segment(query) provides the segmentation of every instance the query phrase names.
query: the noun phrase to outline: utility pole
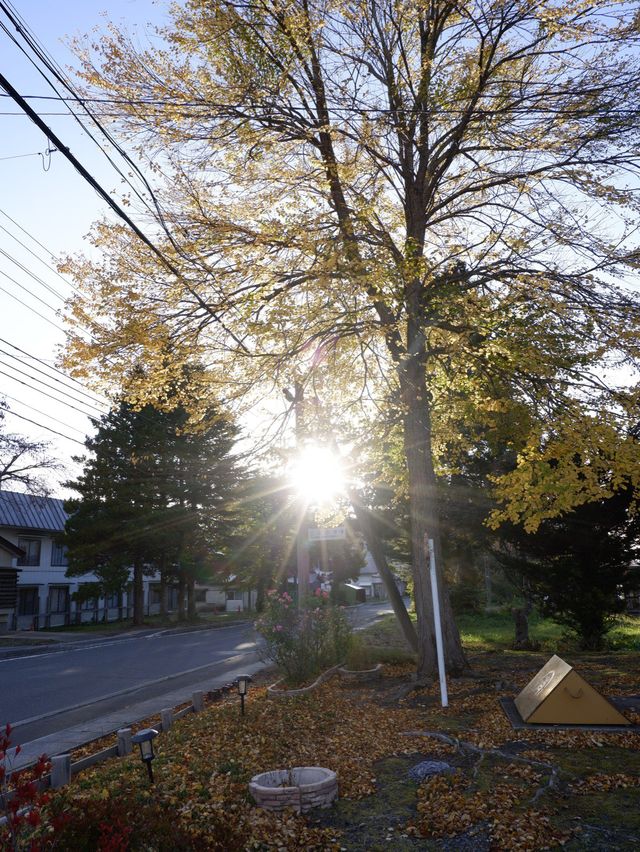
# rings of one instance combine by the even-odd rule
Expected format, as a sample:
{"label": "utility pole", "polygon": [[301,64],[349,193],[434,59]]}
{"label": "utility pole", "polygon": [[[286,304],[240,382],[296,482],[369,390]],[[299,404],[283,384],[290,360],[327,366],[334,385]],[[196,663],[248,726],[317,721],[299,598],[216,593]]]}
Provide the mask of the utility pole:
{"label": "utility pole", "polygon": [[[306,596],[309,588],[310,558],[308,536],[308,512],[307,505],[302,505],[298,515],[298,528],[296,552],[297,560],[297,577],[298,609],[304,609]],[[295,427],[296,449],[299,454],[303,447],[306,429],[304,417],[304,389],[300,381],[295,381],[293,394],[287,389],[283,390],[286,399],[292,403],[295,419]]]}

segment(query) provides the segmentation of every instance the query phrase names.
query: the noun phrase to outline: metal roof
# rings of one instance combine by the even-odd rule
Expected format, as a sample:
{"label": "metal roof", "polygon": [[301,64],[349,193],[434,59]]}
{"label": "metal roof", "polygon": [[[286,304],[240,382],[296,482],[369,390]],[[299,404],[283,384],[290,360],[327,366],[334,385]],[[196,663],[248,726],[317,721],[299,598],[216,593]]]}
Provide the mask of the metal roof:
{"label": "metal roof", "polygon": [[49,532],[62,531],[68,516],[63,507],[63,500],[58,498],[45,497],[16,492],[0,490],[0,527],[9,527]]}

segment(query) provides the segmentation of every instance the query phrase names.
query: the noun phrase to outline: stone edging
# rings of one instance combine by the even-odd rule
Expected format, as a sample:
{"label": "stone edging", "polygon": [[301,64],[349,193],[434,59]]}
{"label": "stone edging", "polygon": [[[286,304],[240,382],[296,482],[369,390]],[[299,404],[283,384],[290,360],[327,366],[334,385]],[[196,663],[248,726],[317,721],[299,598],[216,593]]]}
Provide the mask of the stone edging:
{"label": "stone edging", "polygon": [[352,670],[341,667],[338,668],[338,672],[341,678],[347,681],[358,682],[377,680],[381,678],[383,665],[382,663],[378,663],[374,668],[363,670]]}
{"label": "stone edging", "polygon": [[274,770],[254,776],[249,785],[249,790],[257,805],[265,809],[277,811],[290,807],[300,812],[305,812],[315,807],[325,808],[330,806],[339,793],[336,773],[326,768],[325,767],[295,767],[290,770]]}
{"label": "stone edging", "polygon": [[267,688],[267,697],[272,698],[284,698],[301,696],[310,693],[340,670],[342,664],[338,664],[323,672],[314,682],[307,686],[295,689],[278,689],[278,685],[284,681],[284,678],[281,678]]}

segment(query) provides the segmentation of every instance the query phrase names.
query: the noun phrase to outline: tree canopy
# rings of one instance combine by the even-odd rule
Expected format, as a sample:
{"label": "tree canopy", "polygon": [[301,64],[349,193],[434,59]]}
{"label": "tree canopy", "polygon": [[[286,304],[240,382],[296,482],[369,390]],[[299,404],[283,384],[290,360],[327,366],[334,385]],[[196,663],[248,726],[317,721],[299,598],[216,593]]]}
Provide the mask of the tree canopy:
{"label": "tree canopy", "polygon": [[231,452],[236,438],[236,429],[226,416],[211,408],[197,433],[185,429],[190,415],[181,407],[165,412],[148,404],[136,411],[128,402],[123,402],[95,422],[97,433],[85,441],[91,456],[80,459],[84,470],[77,480],[66,484],[80,495],[64,503],[69,515],[63,538],[69,553],[69,576],[77,576],[94,571],[98,578],[98,588],[92,587],[92,595],[124,590],[133,570],[134,622],[139,624],[143,617],[142,575],[160,573],[163,585],[170,581],[179,586],[179,616],[184,617],[184,596],[188,590],[190,615],[195,613],[194,583],[211,578],[222,563],[221,552],[230,543],[234,530],[234,500],[239,468]]}
{"label": "tree canopy", "polygon": [[[432,537],[440,556],[439,510],[436,486],[438,402],[454,388],[462,400],[479,395],[474,378],[497,381],[508,373],[519,396],[542,415],[526,439],[520,471],[526,480],[548,440],[537,424],[546,417],[565,418],[566,452],[572,453],[569,424],[601,445],[609,440],[609,424],[592,415],[594,388],[604,389],[597,370],[638,361],[638,302],[623,278],[638,267],[636,229],[640,82],[639,19],[633,4],[601,0],[586,5],[580,0],[287,0],[191,0],[178,8],[160,46],[142,49],[118,29],[83,53],[86,84],[117,117],[123,139],[137,146],[158,179],[149,207],[166,265],[119,227],[102,222],[92,236],[104,253],[102,261],[77,258],[66,265],[88,295],[70,305],[70,318],[92,332],[74,338],[66,359],[80,374],[95,370],[108,382],[128,370],[132,352],[142,353],[149,372],[129,391],[136,400],[161,396],[183,354],[205,353],[215,379],[231,396],[254,400],[257,383],[288,381],[293,371],[308,385],[319,385],[349,417],[385,417],[391,404],[399,422],[406,470],[422,674],[435,670],[432,618],[426,572],[425,538]],[[447,662],[453,670],[466,664],[445,593],[442,602]],[[636,397],[605,394],[621,423],[636,407]],[[518,497],[515,512],[539,523],[536,504],[528,515]],[[169,339],[176,350],[174,362],[161,358]]]}

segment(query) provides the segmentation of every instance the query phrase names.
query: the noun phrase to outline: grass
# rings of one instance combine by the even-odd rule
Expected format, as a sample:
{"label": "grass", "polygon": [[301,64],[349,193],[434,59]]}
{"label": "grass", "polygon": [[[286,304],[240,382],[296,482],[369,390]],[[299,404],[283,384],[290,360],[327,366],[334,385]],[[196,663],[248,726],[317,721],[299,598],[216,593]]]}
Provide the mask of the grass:
{"label": "grass", "polygon": [[[512,651],[514,639],[514,623],[511,614],[507,612],[463,613],[456,616],[456,621],[460,630],[463,645],[468,652],[475,653]],[[531,640],[540,644],[540,653],[564,653],[577,650],[577,637],[574,632],[551,619],[540,617],[535,611],[529,619]],[[374,651],[367,651],[381,662],[390,661],[379,650],[385,648],[405,649],[406,645],[394,615],[389,615],[358,635],[362,638],[366,637],[367,646],[373,646]],[[631,652],[640,650],[640,618],[622,615],[615,618],[613,627],[607,635],[605,653],[613,651]]]}
{"label": "grass", "polygon": [[[459,615],[457,619],[463,644],[469,651],[498,651],[513,648],[514,624],[510,613],[497,613],[467,613]],[[559,653],[577,649],[577,636],[574,632],[550,619],[542,618],[534,612],[529,619],[530,634],[531,640],[540,644],[541,651]],[[606,637],[607,650],[634,651],[640,649],[640,618],[622,615],[616,618],[612,629]]]}

